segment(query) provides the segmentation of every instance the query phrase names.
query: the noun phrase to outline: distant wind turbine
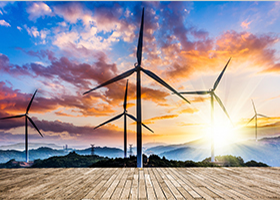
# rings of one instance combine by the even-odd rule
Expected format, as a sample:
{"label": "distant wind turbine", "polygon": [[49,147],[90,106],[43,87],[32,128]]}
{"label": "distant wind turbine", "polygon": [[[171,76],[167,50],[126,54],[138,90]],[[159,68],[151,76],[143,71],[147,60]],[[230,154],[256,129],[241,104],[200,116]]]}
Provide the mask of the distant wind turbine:
{"label": "distant wind turbine", "polygon": [[[124,158],[128,157],[127,156],[127,118],[126,118],[127,116],[133,120],[137,122],[137,119],[132,115],[128,114],[126,109],[127,107],[127,94],[128,84],[128,80],[127,80],[125,93],[123,107],[124,110],[123,113],[103,123],[94,128],[95,129],[96,129],[108,123],[118,119],[124,116]],[[144,124],[142,123],[143,126],[147,129],[153,133],[153,131],[148,127]]]}
{"label": "distant wind turbine", "polygon": [[209,91],[200,91],[184,92],[180,92],[180,94],[188,94],[205,95],[210,94],[211,98],[211,120],[212,130],[211,147],[211,162],[215,162],[214,145],[214,137],[213,133],[214,121],[214,97],[221,107],[229,119],[231,122],[231,120],[221,100],[215,93],[215,91],[226,69],[231,59],[232,58],[230,58],[219,76],[214,84],[212,89],[209,89]]}
{"label": "distant wind turbine", "polygon": [[252,101],[252,102],[255,114],[248,122],[247,124],[249,124],[254,118],[255,120],[255,139],[257,142],[257,120],[258,116],[265,117],[266,118],[270,118],[262,114],[258,114],[255,107],[253,100]]}
{"label": "distant wind turbine", "polygon": [[137,55],[137,62],[133,65],[135,66],[134,68],[127,71],[122,74],[117,76],[94,88],[84,93],[85,94],[86,94],[99,88],[110,84],[117,81],[125,78],[131,75],[135,72],[136,72],[137,76],[136,85],[137,95],[137,106],[136,104],[137,110],[137,165],[138,169],[143,167],[142,156],[142,125],[141,104],[141,71],[165,87],[170,90],[177,95],[187,102],[191,103],[186,99],[174,89],[163,80],[155,74],[152,72],[143,68],[142,68],[141,64],[142,56],[143,36],[144,14],[144,9],[143,7],[142,15],[140,31],[138,42],[136,57]]}
{"label": "distant wind turbine", "polygon": [[25,114],[13,116],[2,118],[0,118],[0,120],[16,118],[20,118],[25,116],[25,148],[26,158],[26,162],[29,162],[28,149],[28,123],[27,118],[31,123],[41,136],[42,138],[43,136],[33,121],[28,115],[28,112],[30,108],[36,93],[37,93],[37,90],[36,90],[31,99],[28,106]]}

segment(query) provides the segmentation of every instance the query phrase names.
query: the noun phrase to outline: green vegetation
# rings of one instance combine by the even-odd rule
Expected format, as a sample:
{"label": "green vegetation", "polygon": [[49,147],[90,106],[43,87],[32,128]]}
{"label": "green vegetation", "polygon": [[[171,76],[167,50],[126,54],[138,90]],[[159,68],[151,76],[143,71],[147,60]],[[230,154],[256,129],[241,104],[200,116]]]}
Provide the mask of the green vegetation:
{"label": "green vegetation", "polygon": [[84,155],[86,156],[79,155],[74,151],[65,156],[56,156],[43,160],[37,159],[39,160],[35,160],[33,165],[32,168],[59,168],[82,167],[88,167],[92,165],[92,164],[101,160],[105,159],[104,157],[100,157],[96,155],[93,156],[89,155]]}
{"label": "green vegetation", "polygon": [[15,161],[15,159],[11,159],[11,160],[5,163],[1,163],[0,166],[0,168],[21,168],[21,167],[18,162]]}
{"label": "green vegetation", "polygon": [[[244,163],[244,161],[241,157],[237,157],[229,155],[225,156],[217,156],[216,158],[217,162],[216,163],[212,163],[210,162],[211,158],[208,158],[200,162],[196,162],[188,160],[186,161],[167,160],[165,157],[161,158],[157,155],[150,155],[148,159],[146,155],[143,155],[143,163],[144,167],[222,167],[267,167],[269,166],[265,164],[260,162],[259,163],[255,161],[250,161],[246,163]],[[137,157],[133,156],[132,157],[123,159],[122,158],[110,159],[105,159],[101,161],[95,163],[90,166],[93,167],[136,167],[136,158]]]}
{"label": "green vegetation", "polygon": [[[129,158],[114,158],[102,157],[95,155],[94,156],[88,155],[79,155],[74,151],[65,156],[56,156],[43,160],[38,159],[34,161],[34,164],[30,167],[35,168],[51,168],[90,167],[136,167],[136,156],[132,156]],[[229,155],[225,156],[217,156],[216,159],[217,162],[213,163],[210,162],[211,158],[207,158],[200,162],[196,162],[188,160],[184,161],[169,160],[165,158],[166,157],[161,158],[157,155],[151,155],[148,157],[145,155],[143,155],[143,161],[144,167],[269,167],[265,163],[257,162],[252,160],[248,162],[244,163],[244,161],[241,157],[237,157]],[[13,159],[6,163],[0,164],[0,168],[16,168],[23,167],[21,163],[16,161]]]}
{"label": "green vegetation", "polygon": [[[217,164],[223,167],[267,167],[269,166],[264,163],[258,162],[252,160],[245,163],[244,164],[244,160],[239,156],[238,157],[230,155],[225,155],[227,156],[217,156],[215,157],[216,161]],[[203,162],[210,162],[211,158],[209,157],[202,161]]]}

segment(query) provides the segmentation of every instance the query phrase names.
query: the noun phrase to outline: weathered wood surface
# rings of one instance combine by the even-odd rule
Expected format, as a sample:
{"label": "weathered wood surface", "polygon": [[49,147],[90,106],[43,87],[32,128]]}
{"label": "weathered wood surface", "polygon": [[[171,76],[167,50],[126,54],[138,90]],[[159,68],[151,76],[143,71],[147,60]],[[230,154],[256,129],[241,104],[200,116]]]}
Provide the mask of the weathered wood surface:
{"label": "weathered wood surface", "polygon": [[128,199],[149,199],[153,200],[158,199],[240,199],[280,199],[280,167],[273,167],[271,168],[146,168],[142,169],[132,168],[77,168],[43,169],[0,169],[0,199],[85,199],[119,199],[123,200]]}

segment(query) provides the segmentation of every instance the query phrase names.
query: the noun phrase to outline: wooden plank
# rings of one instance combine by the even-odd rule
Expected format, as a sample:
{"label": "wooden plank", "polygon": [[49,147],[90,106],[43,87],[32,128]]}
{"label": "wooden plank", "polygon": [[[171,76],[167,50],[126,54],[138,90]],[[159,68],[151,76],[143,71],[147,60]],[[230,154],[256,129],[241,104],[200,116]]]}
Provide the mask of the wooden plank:
{"label": "wooden plank", "polygon": [[[169,189],[172,193],[176,200],[177,199],[180,200],[185,198],[182,195],[176,188],[169,179],[173,177],[169,175],[169,177],[167,177],[166,173],[166,169],[162,168],[158,168],[156,169],[160,172],[159,173],[168,187]],[[176,184],[179,186],[179,185],[177,182]]]}
{"label": "wooden plank", "polygon": [[[232,184],[238,184],[238,189],[243,190],[245,193],[246,191],[246,196],[248,196],[253,199],[258,198],[261,196],[267,198],[269,198],[269,195],[266,193],[262,193],[258,190],[253,190],[252,185],[249,179],[243,179],[240,173],[238,177],[235,173],[231,173],[233,174],[230,174],[230,180],[227,181],[231,183]],[[223,173],[221,176],[222,177],[224,177]],[[222,169],[225,170],[227,169]]]}
{"label": "wooden plank", "polygon": [[70,195],[69,194],[68,199],[81,199],[94,188],[98,181],[102,176],[104,172],[107,169],[101,169],[95,170],[98,168],[94,168],[94,170],[87,170],[89,171],[85,173],[84,176],[87,177],[87,178],[81,186],[74,192]]}
{"label": "wooden plank", "polygon": [[124,187],[124,188],[121,194],[121,198],[119,198],[125,200],[129,199],[129,198],[131,191],[132,185],[132,181],[134,177],[134,171],[136,171],[132,168],[131,168],[127,170],[129,171],[129,173],[126,180]]}
{"label": "wooden plank", "polygon": [[[223,177],[223,172],[219,170],[221,169],[219,168],[218,167],[218,172],[217,174],[216,168],[211,168],[211,172],[207,172],[207,176],[205,173],[206,176],[212,177],[210,178],[214,181],[218,181],[220,184],[225,186],[228,187],[231,192],[243,199],[252,199],[252,197],[250,197],[244,188],[240,188],[240,187],[239,183],[234,182],[230,180],[231,178],[229,177],[230,175],[225,176],[227,177]],[[202,172],[203,174],[203,171]]]}
{"label": "wooden plank", "polygon": [[[82,169],[76,170],[72,168],[72,169],[69,170],[67,174],[61,175],[63,174],[60,174],[56,177],[52,177],[57,181],[53,181],[53,184],[49,185],[51,186],[45,187],[48,189],[39,193],[37,196],[44,195],[45,198],[53,198],[58,195],[67,195],[63,191],[67,192],[66,188],[69,187],[75,182],[83,178],[81,177],[82,171],[81,173]],[[61,192],[62,190],[63,192]],[[34,199],[34,196],[33,197]]]}
{"label": "wooden plank", "polygon": [[[55,170],[54,172],[58,172],[56,173],[47,173],[42,177],[41,175],[39,181],[37,179],[33,177],[30,181],[32,181],[36,184],[45,186],[43,188],[41,187],[34,187],[34,190],[27,189],[26,187],[28,187],[30,183],[28,185],[25,181],[22,183],[26,185],[19,184],[15,187],[13,188],[12,193],[8,195],[10,199],[11,198],[16,198],[14,197],[20,198],[24,198],[20,196],[23,195],[27,195],[23,197],[29,196],[33,197],[35,195],[39,194],[39,197],[41,194],[45,194],[50,191],[49,188],[58,184],[53,181],[53,180],[60,181],[58,180],[65,179],[65,177],[71,170],[72,169],[68,169],[66,170],[60,169],[59,171]],[[31,177],[22,176],[26,179],[30,178]],[[41,180],[43,183],[44,184],[38,184],[38,182],[40,183]],[[20,190],[23,190],[22,193],[19,193]],[[32,190],[32,194],[31,192]]]}
{"label": "wooden plank", "polygon": [[76,197],[76,192],[83,186],[85,185],[90,178],[89,176],[84,176],[84,168],[82,168],[79,174],[71,179],[69,177],[67,184],[65,184],[62,186],[60,186],[60,189],[52,192],[51,194],[46,195],[46,198],[55,199],[59,198],[62,199],[69,199],[69,195],[70,196],[74,194]]}
{"label": "wooden plank", "polygon": [[0,199],[102,199],[170,199],[194,199],[198,198],[211,199],[279,199],[280,194],[280,168],[145,168],[141,170],[134,168],[82,168],[52,169],[48,168],[46,169],[0,169],[0,174],[4,176],[0,178]]}
{"label": "wooden plank", "polygon": [[151,183],[153,187],[157,199],[160,200],[166,199],[166,198],[163,191],[162,190],[151,168],[148,168],[147,170],[150,177]]}
{"label": "wooden plank", "polygon": [[161,188],[165,195],[165,196],[168,200],[171,199],[175,199],[175,198],[165,182],[164,181],[160,175],[157,169],[158,168],[152,168],[152,172],[153,172]]}
{"label": "wooden plank", "polygon": [[206,170],[196,169],[192,169],[195,171],[193,172],[199,175],[197,176],[203,176],[205,178],[203,182],[203,186],[204,185],[211,191],[212,191],[217,194],[223,199],[241,199],[240,197],[230,192],[228,192],[229,188],[222,185],[215,180],[211,180],[207,175],[208,174],[204,174],[200,173],[203,171],[207,172]]}
{"label": "wooden plank", "polygon": [[[24,190],[24,188],[32,184],[35,184],[38,179],[38,178],[47,177],[46,175],[41,172],[43,171],[36,169],[37,170],[30,169],[25,171],[24,170],[22,175],[19,173],[17,172],[20,172],[20,169],[19,169],[14,172],[16,172],[14,176],[15,177],[9,177],[9,179],[7,180],[2,180],[0,183],[0,185],[1,191],[5,191],[5,193],[9,193],[8,197],[9,196],[12,195],[22,189]],[[57,169],[54,173],[58,171]]]}
{"label": "wooden plank", "polygon": [[[194,197],[184,188],[186,185],[181,179],[177,177],[177,175],[173,172],[173,168],[169,168],[169,169],[165,171],[169,174],[167,175],[171,181],[176,187],[184,197],[184,198],[189,199],[194,199]],[[199,194],[198,197],[199,198],[200,198]],[[194,196],[196,196],[195,194]]]}
{"label": "wooden plank", "polygon": [[104,194],[101,199],[104,200],[110,199],[110,198],[115,190],[121,179],[121,178],[125,171],[125,168],[119,168],[118,171],[119,174],[116,177],[116,178],[108,188]]}
{"label": "wooden plank", "polygon": [[138,178],[139,180],[138,170],[136,167],[134,170],[133,181],[132,179],[132,184],[130,192],[129,199],[135,200],[133,199],[138,199],[138,180],[139,182]]}
{"label": "wooden plank", "polygon": [[111,197],[111,199],[120,199],[121,194],[123,189],[125,186],[126,180],[128,176],[129,170],[126,169],[124,172],[124,173],[120,179],[120,181],[116,188]]}
{"label": "wooden plank", "polygon": [[171,169],[176,176],[177,176],[177,180],[183,187],[193,198],[197,199],[201,199],[202,197],[201,195],[197,193],[193,187],[194,187],[188,180],[186,176],[185,178],[185,174],[181,174],[178,169],[174,168],[175,169]]}
{"label": "wooden plank", "polygon": [[138,198],[140,200],[146,200],[147,198],[147,194],[145,182],[144,177],[144,173],[143,169],[139,169],[138,171],[139,175],[139,186],[138,195],[139,193]]}
{"label": "wooden plank", "polygon": [[108,181],[106,180],[109,180],[111,176],[115,171],[116,169],[105,168],[104,172],[100,178],[95,183],[92,187],[92,189],[85,195],[83,199],[93,199],[94,197],[98,192],[103,185]]}
{"label": "wooden plank", "polygon": [[96,199],[100,200],[104,194],[105,194],[107,190],[113,182],[120,172],[119,168],[114,168],[116,169],[112,172],[114,173],[109,174],[108,177],[108,178],[104,185],[100,188],[96,194],[95,193],[94,199]]}
{"label": "wooden plank", "polygon": [[145,183],[147,191],[147,199],[151,200],[155,200],[156,198],[155,190],[154,189],[151,181],[151,177],[150,176],[147,168],[144,168],[144,175]]}

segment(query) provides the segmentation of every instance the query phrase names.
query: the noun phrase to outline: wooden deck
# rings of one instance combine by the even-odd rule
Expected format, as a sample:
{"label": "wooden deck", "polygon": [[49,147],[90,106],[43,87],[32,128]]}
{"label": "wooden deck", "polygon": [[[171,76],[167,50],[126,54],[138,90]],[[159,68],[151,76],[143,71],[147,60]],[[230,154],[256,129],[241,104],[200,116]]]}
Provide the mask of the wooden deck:
{"label": "wooden deck", "polygon": [[128,199],[227,199],[280,199],[280,168],[146,168],[142,169],[132,168],[65,168],[61,169],[57,168],[49,169],[0,169],[0,199],[99,199],[119,199],[123,200]]}

